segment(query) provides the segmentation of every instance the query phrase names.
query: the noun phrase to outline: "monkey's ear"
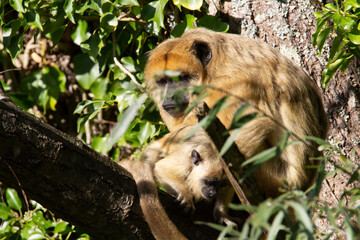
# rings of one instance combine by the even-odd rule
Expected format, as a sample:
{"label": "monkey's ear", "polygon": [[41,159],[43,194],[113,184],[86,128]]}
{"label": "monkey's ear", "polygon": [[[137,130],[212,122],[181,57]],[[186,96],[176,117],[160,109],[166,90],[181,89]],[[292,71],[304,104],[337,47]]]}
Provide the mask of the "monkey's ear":
{"label": "monkey's ear", "polygon": [[198,59],[202,62],[203,66],[205,66],[208,64],[212,57],[212,52],[208,44],[204,42],[196,41],[195,41],[192,46],[192,48],[195,52],[196,55]]}
{"label": "monkey's ear", "polygon": [[200,154],[195,150],[193,150],[191,154],[191,158],[193,162],[193,164],[197,166],[201,161],[202,160]]}

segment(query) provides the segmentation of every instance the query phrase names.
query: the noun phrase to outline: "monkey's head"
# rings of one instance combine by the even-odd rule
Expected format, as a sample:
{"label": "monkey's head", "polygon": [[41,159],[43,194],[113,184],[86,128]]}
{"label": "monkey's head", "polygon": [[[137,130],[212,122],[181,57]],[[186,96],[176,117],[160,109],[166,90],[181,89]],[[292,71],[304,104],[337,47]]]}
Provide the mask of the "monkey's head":
{"label": "monkey's head", "polygon": [[207,154],[210,152],[199,151],[203,154],[201,155],[198,150],[194,149],[191,153],[191,159],[193,166],[192,170],[187,179],[190,187],[196,200],[203,199],[208,200],[213,199],[216,195],[224,180],[224,174],[219,160],[215,159]]}
{"label": "monkey's head", "polygon": [[[182,94],[176,94],[176,89],[202,85],[206,76],[206,67],[212,58],[212,52],[209,44],[205,39],[183,38],[170,39],[162,43],[150,53],[145,72],[145,79],[148,89],[159,108],[162,115],[167,115],[167,117],[180,117],[190,102],[190,98],[188,93]],[[169,72],[178,73],[176,78],[169,76]]]}

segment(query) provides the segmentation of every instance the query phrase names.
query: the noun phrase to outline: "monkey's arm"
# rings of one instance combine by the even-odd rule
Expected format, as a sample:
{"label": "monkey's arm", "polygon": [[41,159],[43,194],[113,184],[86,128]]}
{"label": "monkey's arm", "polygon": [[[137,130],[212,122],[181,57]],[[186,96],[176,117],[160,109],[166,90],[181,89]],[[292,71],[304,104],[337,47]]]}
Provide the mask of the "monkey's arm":
{"label": "monkey's arm", "polygon": [[[195,208],[193,198],[193,194],[189,190],[188,186],[186,184],[185,177],[189,171],[188,167],[185,162],[178,158],[179,157],[169,156],[158,161],[155,165],[154,172],[156,177],[159,182],[166,190],[169,193],[176,196],[181,203],[186,206],[186,210],[194,210]],[[185,156],[180,156],[181,157]]]}
{"label": "monkey's arm", "polygon": [[120,162],[120,165],[127,169],[133,176],[136,182],[140,200],[140,204],[145,218],[149,225],[152,233],[157,240],[186,240],[187,238],[182,234],[168,217],[159,199],[156,186],[150,165],[141,161],[137,161],[125,160]]}

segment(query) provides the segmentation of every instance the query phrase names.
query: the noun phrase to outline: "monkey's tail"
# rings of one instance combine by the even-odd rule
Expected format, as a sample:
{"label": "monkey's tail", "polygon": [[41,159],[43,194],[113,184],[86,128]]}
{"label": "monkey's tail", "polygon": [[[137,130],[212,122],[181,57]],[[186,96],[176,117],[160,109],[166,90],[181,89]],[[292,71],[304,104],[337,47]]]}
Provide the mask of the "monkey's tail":
{"label": "monkey's tail", "polygon": [[119,164],[129,171],[133,176],[137,185],[137,188],[140,200],[140,205],[142,209],[145,219],[148,223],[151,231],[154,236],[157,240],[188,240],[177,228],[174,223],[170,220],[163,207],[159,199],[155,181],[152,171],[149,165],[141,161],[124,160]]}

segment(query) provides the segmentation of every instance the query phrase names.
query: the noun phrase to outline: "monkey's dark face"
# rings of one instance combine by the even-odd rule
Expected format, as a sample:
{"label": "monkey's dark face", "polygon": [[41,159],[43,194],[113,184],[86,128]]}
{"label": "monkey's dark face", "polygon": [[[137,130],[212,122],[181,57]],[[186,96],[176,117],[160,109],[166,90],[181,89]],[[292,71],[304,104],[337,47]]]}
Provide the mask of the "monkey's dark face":
{"label": "monkey's dark face", "polygon": [[203,179],[202,194],[205,199],[211,199],[215,197],[221,185],[221,183],[220,179],[214,178],[211,178],[207,179]]}
{"label": "monkey's dark face", "polygon": [[[152,96],[160,109],[166,117],[173,117],[177,118],[182,116],[186,108],[189,104],[189,94],[183,94],[187,91],[182,91],[182,94],[175,90],[181,87],[184,88],[191,86],[197,86],[203,84],[203,79],[205,75],[207,65],[213,56],[209,45],[205,42],[194,40],[190,40],[185,43],[180,39],[171,39],[161,44],[151,52],[145,71],[145,80]],[[165,74],[157,75],[160,73],[168,72],[181,72],[176,81]]]}
{"label": "monkey's dark face", "polygon": [[[204,161],[198,152],[199,151],[193,150],[191,154],[191,158],[193,163],[195,166],[195,168],[202,168],[202,170],[208,170],[209,175],[201,177],[200,183],[201,193],[202,197],[205,199],[211,199],[215,197],[222,183],[223,182],[221,178],[222,176],[222,169],[220,165],[216,164],[212,164],[211,167],[205,165],[211,161]],[[219,163],[218,161],[214,163]]]}
{"label": "monkey's dark face", "polygon": [[157,85],[162,91],[165,96],[162,103],[162,108],[169,114],[173,116],[181,115],[189,105],[189,95],[186,90],[186,87],[188,87],[191,79],[191,75],[183,73],[178,77],[178,81],[176,81],[172,78],[168,76],[164,75],[157,78],[156,83]]}

